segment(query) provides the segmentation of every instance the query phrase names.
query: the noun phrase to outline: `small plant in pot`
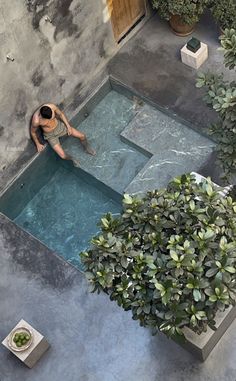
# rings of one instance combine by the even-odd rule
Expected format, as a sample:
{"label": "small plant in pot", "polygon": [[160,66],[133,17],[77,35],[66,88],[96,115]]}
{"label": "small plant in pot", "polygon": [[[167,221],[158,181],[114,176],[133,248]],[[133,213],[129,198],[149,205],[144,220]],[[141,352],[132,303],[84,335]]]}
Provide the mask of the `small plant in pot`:
{"label": "small plant in pot", "polygon": [[92,292],[103,291],[127,311],[131,309],[133,320],[139,320],[141,326],[152,328],[153,332],[161,331],[175,339],[184,339],[183,328],[188,327],[198,334],[206,331],[207,327],[215,328],[215,317],[218,311],[223,311],[235,303],[236,281],[236,203],[229,197],[221,197],[209,179],[197,185],[194,175],[184,175],[173,180],[165,190],[149,192],[142,197],[125,195],[123,200],[124,210],[120,218],[113,219],[110,213],[102,218],[100,224],[103,233],[92,239],[92,249],[81,254]]}
{"label": "small plant in pot", "polygon": [[192,33],[194,29],[195,24],[198,22],[200,17],[208,5],[209,0],[188,0],[184,1],[174,0],[152,0],[153,9],[157,9],[159,15],[162,18],[169,21],[174,33],[180,36],[186,36]]}
{"label": "small plant in pot", "polygon": [[234,0],[226,0],[216,1],[214,0],[210,6],[210,9],[215,20],[219,26],[222,32],[226,29],[232,29],[230,28],[236,29],[236,1]]}

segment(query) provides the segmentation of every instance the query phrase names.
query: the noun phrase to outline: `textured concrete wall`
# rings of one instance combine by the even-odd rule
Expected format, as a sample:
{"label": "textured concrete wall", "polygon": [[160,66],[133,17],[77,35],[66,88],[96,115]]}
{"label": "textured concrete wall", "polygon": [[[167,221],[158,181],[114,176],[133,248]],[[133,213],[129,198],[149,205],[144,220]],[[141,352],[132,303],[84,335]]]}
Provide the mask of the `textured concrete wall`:
{"label": "textured concrete wall", "polygon": [[[114,40],[110,22],[106,15],[106,0],[1,0],[0,5],[0,82],[1,86],[0,97],[0,176],[3,178],[7,169],[16,159],[21,157],[31,144],[29,140],[29,122],[32,112],[41,104],[48,101],[63,105],[64,100],[73,93],[78,94],[102,69],[109,58],[116,50],[117,46]],[[14,59],[13,63],[5,58],[9,52]],[[52,22],[44,20],[47,15]]]}

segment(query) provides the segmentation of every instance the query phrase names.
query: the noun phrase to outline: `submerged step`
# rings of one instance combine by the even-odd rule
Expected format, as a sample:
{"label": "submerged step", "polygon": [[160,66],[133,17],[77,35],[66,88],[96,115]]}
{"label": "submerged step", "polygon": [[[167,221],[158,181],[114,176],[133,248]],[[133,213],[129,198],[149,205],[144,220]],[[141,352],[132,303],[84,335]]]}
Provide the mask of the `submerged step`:
{"label": "submerged step", "polygon": [[135,116],[137,112],[133,101],[114,91],[110,91],[100,102],[83,122],[75,127],[86,134],[91,145],[96,151],[96,156],[90,156],[84,152],[78,140],[70,137],[63,143],[63,148],[77,161],[78,159],[81,168],[119,193],[123,193],[125,189],[128,185],[148,161],[149,157],[140,152],[136,149],[124,143],[120,138],[120,134]]}

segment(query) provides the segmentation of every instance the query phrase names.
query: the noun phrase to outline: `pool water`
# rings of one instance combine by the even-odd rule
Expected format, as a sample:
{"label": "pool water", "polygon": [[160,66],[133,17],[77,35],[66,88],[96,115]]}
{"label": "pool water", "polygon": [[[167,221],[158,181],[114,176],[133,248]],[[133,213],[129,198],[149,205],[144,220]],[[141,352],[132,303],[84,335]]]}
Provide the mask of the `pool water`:
{"label": "pool water", "polygon": [[77,176],[75,171],[71,171],[59,165],[59,167],[51,178],[27,204],[18,216],[14,220],[17,224],[36,237],[51,249],[56,252],[69,262],[78,267],[82,268],[79,255],[80,252],[87,249],[91,238],[99,232],[97,224],[101,216],[110,211],[114,215],[119,214],[121,207],[121,203],[105,194],[99,187],[99,183],[95,186],[85,181],[81,176]]}

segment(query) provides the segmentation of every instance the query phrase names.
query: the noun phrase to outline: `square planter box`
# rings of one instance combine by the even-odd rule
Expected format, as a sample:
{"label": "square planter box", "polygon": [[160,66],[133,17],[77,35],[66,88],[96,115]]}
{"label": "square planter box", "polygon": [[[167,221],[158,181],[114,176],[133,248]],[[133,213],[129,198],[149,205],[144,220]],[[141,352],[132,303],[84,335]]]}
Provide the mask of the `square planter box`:
{"label": "square planter box", "polygon": [[216,326],[217,330],[215,332],[208,327],[207,332],[198,335],[188,328],[184,328],[183,332],[186,338],[186,343],[182,344],[183,348],[184,348],[190,352],[201,361],[205,361],[216,345],[235,318],[236,316],[236,306],[228,308],[224,313],[218,313],[216,317]]}

